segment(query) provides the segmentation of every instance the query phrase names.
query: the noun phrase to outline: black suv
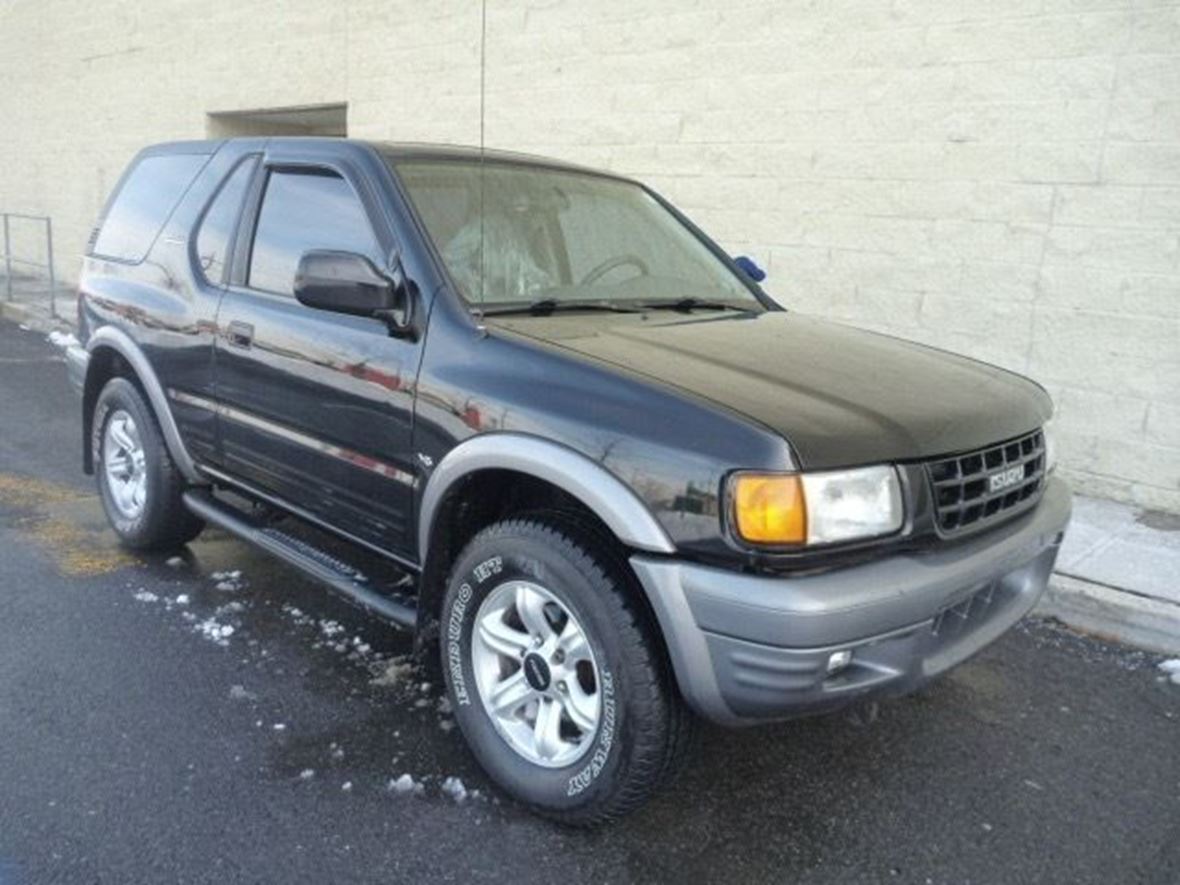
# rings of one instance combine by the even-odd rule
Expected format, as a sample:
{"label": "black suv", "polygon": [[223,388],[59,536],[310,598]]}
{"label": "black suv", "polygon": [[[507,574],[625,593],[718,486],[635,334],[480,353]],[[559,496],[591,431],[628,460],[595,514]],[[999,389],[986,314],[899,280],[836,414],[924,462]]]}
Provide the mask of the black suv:
{"label": "black suv", "polygon": [[[674,766],[697,715],[732,725],[831,710],[872,693],[908,691],[980,650],[1029,611],[1046,585],[1070,514],[1068,489],[1054,476],[1047,393],[1025,378],[963,357],[785,311],[761,290],[753,261],[731,258],[663,198],[632,180],[543,159],[471,149],[316,139],[276,138],[158,145],[138,154],[116,188],[87,249],[79,291],[80,346],[67,353],[72,378],[83,393],[84,455],[114,529],[127,546],[144,549],[182,546],[211,522],[257,544],[415,634],[417,649],[437,654],[460,728],[484,768],[507,792],[568,823],[602,821],[636,806]],[[388,579],[361,572],[352,551],[391,566]]]}

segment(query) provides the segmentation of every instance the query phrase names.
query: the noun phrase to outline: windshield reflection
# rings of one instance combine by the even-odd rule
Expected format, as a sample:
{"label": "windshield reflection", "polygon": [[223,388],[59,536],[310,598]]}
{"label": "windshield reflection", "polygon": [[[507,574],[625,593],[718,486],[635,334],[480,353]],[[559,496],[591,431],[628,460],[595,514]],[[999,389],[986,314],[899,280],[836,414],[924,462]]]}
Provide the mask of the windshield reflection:
{"label": "windshield reflection", "polygon": [[747,285],[652,195],[636,184],[593,174],[495,162],[482,166],[478,162],[414,160],[396,164],[396,169],[460,293],[473,305],[535,304],[539,302],[644,303],[686,300],[732,303],[756,311],[762,306]]}

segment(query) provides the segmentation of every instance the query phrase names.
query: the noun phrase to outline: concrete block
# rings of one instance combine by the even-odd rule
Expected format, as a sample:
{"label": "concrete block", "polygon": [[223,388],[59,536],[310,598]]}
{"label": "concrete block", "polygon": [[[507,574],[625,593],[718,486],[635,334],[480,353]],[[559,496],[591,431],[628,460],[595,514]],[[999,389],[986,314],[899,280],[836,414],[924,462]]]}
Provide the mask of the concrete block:
{"label": "concrete block", "polygon": [[1110,227],[1077,227],[1055,226],[1049,230],[1045,254],[1045,264],[1073,264],[1169,274],[1177,269],[1177,257],[1180,253],[1180,233],[1163,230],[1132,230]]}
{"label": "concrete block", "polygon": [[1094,184],[1090,185],[1062,185],[1057,188],[1057,197],[1053,211],[1054,223],[1073,226],[1142,226],[1140,209],[1144,198],[1143,188]]}
{"label": "concrete block", "polygon": [[1163,144],[1111,143],[1107,147],[1102,168],[1102,176],[1104,180],[1117,183],[1155,184],[1180,184],[1180,132],[1176,142]]}

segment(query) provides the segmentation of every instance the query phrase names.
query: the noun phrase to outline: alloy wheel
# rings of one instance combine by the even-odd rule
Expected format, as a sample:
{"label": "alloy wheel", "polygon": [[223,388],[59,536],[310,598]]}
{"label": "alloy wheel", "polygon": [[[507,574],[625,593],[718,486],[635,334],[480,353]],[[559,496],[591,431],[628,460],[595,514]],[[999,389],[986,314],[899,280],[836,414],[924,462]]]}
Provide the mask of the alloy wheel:
{"label": "alloy wheel", "polygon": [[102,448],[104,474],[111,498],[120,515],[132,521],[142,514],[146,503],[147,487],[146,455],[136,423],[129,413],[123,410],[118,410],[110,416],[105,428]]}
{"label": "alloy wheel", "polygon": [[599,669],[585,632],[570,610],[550,591],[531,581],[513,580],[494,588],[478,609],[472,635],[472,659],[479,695],[495,728],[512,749],[532,763],[546,767],[562,767],[577,761],[591,746],[598,729],[601,710]]}

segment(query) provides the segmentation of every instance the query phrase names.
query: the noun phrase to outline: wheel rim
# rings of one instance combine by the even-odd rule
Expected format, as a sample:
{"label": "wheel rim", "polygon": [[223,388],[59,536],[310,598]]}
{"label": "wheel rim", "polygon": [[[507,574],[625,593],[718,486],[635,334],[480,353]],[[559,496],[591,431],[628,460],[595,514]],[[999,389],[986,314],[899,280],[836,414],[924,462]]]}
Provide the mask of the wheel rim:
{"label": "wheel rim", "polygon": [[500,735],[515,752],[536,765],[561,768],[578,760],[591,746],[598,729],[601,709],[598,666],[584,630],[568,608],[544,587],[529,581],[510,581],[495,588],[482,603],[476,615],[472,638],[472,659],[477,687],[486,712]]}
{"label": "wheel rim", "polygon": [[146,502],[147,484],[145,453],[135,420],[125,411],[119,410],[112,414],[106,425],[103,442],[103,460],[105,480],[111,499],[121,516],[134,520],[142,513]]}

